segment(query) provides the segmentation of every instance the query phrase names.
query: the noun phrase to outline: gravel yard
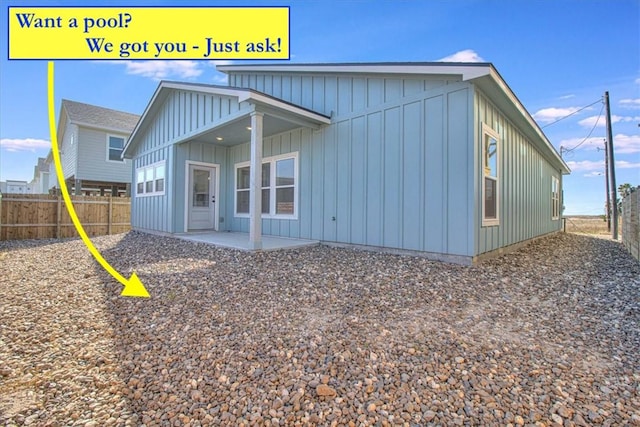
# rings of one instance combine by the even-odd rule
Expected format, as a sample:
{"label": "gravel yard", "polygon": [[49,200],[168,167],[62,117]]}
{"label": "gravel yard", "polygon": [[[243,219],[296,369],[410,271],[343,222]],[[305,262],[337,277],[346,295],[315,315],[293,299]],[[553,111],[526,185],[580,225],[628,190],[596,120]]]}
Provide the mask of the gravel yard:
{"label": "gravel yard", "polygon": [[536,241],[519,251],[469,268],[421,259],[321,246],[288,251],[252,254],[133,232],[93,239],[105,258],[126,275],[135,270],[151,294],[152,299],[120,298],[121,285],[99,268],[80,240],[0,242],[0,422],[4,425],[74,426],[283,425],[558,425],[640,425],[640,265],[614,241],[563,233]]}

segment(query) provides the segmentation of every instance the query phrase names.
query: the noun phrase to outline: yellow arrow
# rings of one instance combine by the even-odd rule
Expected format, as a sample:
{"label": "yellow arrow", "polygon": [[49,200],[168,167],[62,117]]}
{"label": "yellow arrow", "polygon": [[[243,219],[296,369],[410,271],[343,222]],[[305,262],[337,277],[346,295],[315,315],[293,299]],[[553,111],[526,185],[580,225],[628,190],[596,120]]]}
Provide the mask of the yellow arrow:
{"label": "yellow arrow", "polygon": [[105,260],[97,249],[93,244],[86,233],[76,213],[70,198],[64,177],[58,147],[57,135],[55,119],[54,90],[54,61],[48,62],[48,100],[49,122],[53,154],[57,178],[64,201],[75,228],[92,255],[104,269],[124,286],[120,296],[139,297],[151,297],[134,271],[129,279],[127,279],[119,273]]}

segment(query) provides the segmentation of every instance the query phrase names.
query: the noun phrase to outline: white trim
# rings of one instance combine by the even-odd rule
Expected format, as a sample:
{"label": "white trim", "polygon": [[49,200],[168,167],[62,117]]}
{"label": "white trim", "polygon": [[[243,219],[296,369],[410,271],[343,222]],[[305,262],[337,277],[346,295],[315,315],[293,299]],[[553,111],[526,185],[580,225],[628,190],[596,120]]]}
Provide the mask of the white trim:
{"label": "white trim", "polygon": [[215,169],[215,184],[214,193],[216,201],[214,205],[214,231],[219,231],[219,199],[220,177],[220,164],[210,163],[198,161],[186,160],[185,163],[185,186],[184,191],[185,199],[183,217],[184,215],[184,232],[188,232],[188,219],[189,199],[190,187],[189,189],[190,180],[189,169],[191,165],[196,166],[201,166]]}
{"label": "white trim", "polygon": [[[132,185],[134,187],[134,191],[135,197],[141,198],[144,197],[163,196],[166,194],[167,180],[167,175],[166,160],[162,160],[157,162],[147,165],[139,167],[134,169],[134,173],[135,181]],[[156,168],[162,164],[164,167],[164,183],[162,191],[155,191],[155,183],[156,179],[155,174]],[[146,185],[147,183],[146,174],[149,169],[153,170],[153,178],[151,182],[153,183],[153,192],[146,192]],[[145,191],[142,193],[138,193],[138,175],[139,171],[142,171],[144,175],[143,187]]]}
{"label": "white trim", "polygon": [[423,63],[385,64],[304,64],[297,65],[283,64],[273,64],[256,66],[238,65],[216,65],[217,70],[224,73],[233,72],[288,72],[331,73],[360,73],[383,74],[421,74],[444,75],[461,75],[464,81],[475,78],[489,75],[491,71],[491,64],[485,63],[469,64],[465,65],[441,62],[427,64]]}
{"label": "white trim", "polygon": [[[126,159],[122,158],[122,153],[124,153],[124,147],[126,146],[127,138],[126,136],[114,134],[112,133],[107,133],[106,136],[106,162],[111,163],[124,164]],[[121,160],[111,160],[109,155],[110,147],[109,142],[110,144],[110,138],[118,138],[123,140],[123,147],[121,153]]]}
{"label": "white trim", "polygon": [[[551,219],[556,220],[560,219],[560,181],[555,175],[551,175]],[[555,183],[555,192],[553,192]]]}
{"label": "white trim", "polygon": [[[500,164],[502,147],[500,137],[498,133],[485,123],[483,121],[482,126],[481,145],[480,149],[481,159],[481,205],[482,227],[496,226],[500,225],[500,204],[501,194],[500,190],[501,180],[501,171]],[[485,175],[485,137],[488,136],[496,140],[496,166],[495,177]],[[496,201],[496,218],[485,218],[485,203],[486,199],[485,194],[485,180],[488,176],[491,179],[495,179],[496,187],[496,191],[494,196]]]}
{"label": "white trim", "polygon": [[[262,158],[262,164],[270,163],[270,196],[269,203],[270,201],[269,213],[261,213],[261,219],[277,219],[298,220],[299,216],[299,190],[300,186],[299,177],[299,151]],[[294,215],[275,214],[276,206],[275,200],[276,194],[276,162],[284,159],[294,159]],[[234,217],[239,218],[250,218],[250,213],[237,213],[238,174],[237,172],[239,168],[250,167],[250,161],[245,161],[234,164],[234,203],[233,207]],[[249,189],[242,189],[247,191]]]}

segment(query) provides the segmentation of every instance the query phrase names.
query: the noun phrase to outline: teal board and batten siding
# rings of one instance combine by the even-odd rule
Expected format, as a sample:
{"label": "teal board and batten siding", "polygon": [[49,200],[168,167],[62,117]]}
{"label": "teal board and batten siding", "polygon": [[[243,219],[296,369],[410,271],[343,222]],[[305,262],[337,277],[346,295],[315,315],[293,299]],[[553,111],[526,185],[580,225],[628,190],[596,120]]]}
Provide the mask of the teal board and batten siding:
{"label": "teal board and batten siding", "polygon": [[329,116],[340,116],[364,110],[368,108],[376,108],[386,102],[396,101],[401,98],[444,86],[448,84],[459,82],[460,78],[455,76],[445,77],[421,77],[409,76],[384,78],[372,75],[360,75],[346,76],[342,74],[308,74],[266,73],[262,74],[250,73],[229,73],[229,85],[235,87],[250,88]]}
{"label": "teal board and batten siding", "polygon": [[[254,88],[326,114],[332,114],[332,124],[317,131],[303,129],[264,140],[264,157],[299,150],[299,217],[298,221],[263,219],[263,233],[283,236],[315,239],[332,242],[402,249],[470,257],[474,255],[473,228],[473,148],[473,90],[470,84],[443,79],[436,79],[310,76],[251,75],[241,76],[231,74],[229,84]],[[230,165],[249,160],[249,144],[230,148]],[[248,220],[234,217],[231,230],[247,231]],[[233,200],[233,187],[226,200]],[[233,179],[233,171],[229,170],[228,179]]]}
{"label": "teal board and batten siding", "polygon": [[136,190],[136,169],[164,160],[166,161],[165,180],[166,185],[165,194],[160,196],[134,197],[132,201],[131,221],[134,229],[157,231],[171,233],[184,232],[184,198],[186,173],[185,168],[186,160],[224,164],[227,148],[217,147],[207,143],[179,143],[202,131],[249,107],[246,103],[238,103],[237,98],[179,90],[170,90],[150,122],[139,136],[140,140],[132,154],[135,159],[132,172],[132,192]]}
{"label": "teal board and batten siding", "polygon": [[[175,150],[173,146],[161,146],[144,154],[138,155],[134,158],[132,173],[132,194],[133,194],[131,206],[131,224],[134,229],[158,231],[169,233],[174,232],[172,226],[174,213],[171,207],[171,199],[176,193],[175,185],[172,184],[173,181],[174,171],[171,166]],[[165,191],[164,195],[140,196],[134,195],[137,189],[136,182],[136,169],[156,163],[161,161],[165,161]],[[180,193],[185,192],[182,189]]]}
{"label": "teal board and batten siding", "polygon": [[[476,88],[474,100],[476,137],[476,169],[479,173],[475,188],[477,210],[475,219],[476,239],[475,255],[479,255],[561,229],[561,220],[552,220],[552,176],[559,178],[562,189],[562,174],[552,166],[530,142],[480,90]],[[500,138],[499,158],[499,214],[500,222],[498,226],[482,227],[482,150],[482,122],[497,132]]]}

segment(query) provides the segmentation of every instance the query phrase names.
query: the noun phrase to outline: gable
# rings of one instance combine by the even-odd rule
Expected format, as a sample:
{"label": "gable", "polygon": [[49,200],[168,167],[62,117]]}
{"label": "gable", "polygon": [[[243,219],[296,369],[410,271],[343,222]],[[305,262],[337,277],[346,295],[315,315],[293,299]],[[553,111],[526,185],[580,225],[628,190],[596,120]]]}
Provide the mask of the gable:
{"label": "gable", "polygon": [[222,87],[210,85],[169,82],[161,82],[125,147],[124,156],[128,158],[134,157],[135,153],[144,152],[166,145],[179,143],[187,140],[207,142],[222,145],[233,145],[250,141],[249,115],[253,112],[259,112],[269,117],[264,124],[264,134],[269,135],[302,126],[312,127],[331,122],[328,117],[256,91],[243,88]]}

